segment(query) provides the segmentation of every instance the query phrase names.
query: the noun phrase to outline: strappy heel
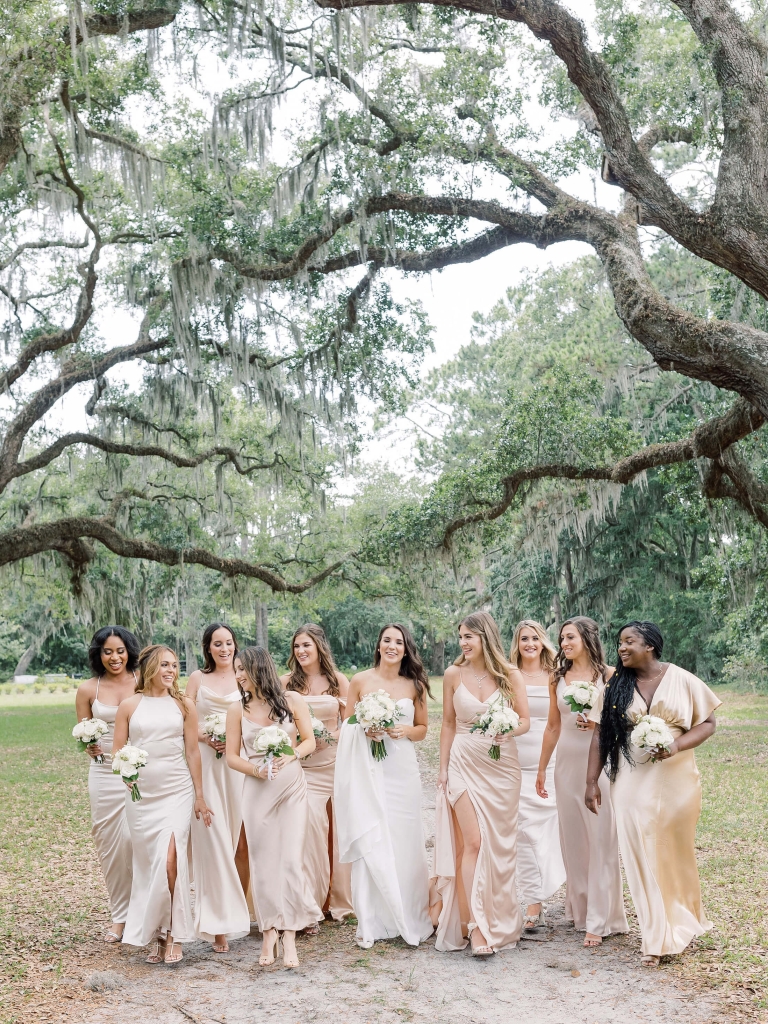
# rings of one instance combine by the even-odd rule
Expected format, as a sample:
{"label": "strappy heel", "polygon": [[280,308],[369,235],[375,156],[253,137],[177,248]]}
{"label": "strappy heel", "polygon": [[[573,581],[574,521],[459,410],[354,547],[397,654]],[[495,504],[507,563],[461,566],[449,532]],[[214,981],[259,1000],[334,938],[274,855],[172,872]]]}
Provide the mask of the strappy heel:
{"label": "strappy heel", "polygon": [[294,959],[290,960],[286,959],[286,951],[284,934],[282,936],[283,962],[283,967],[291,969],[300,967],[298,955],[295,951],[295,932],[294,934]]}
{"label": "strappy heel", "polygon": [[164,962],[164,956],[166,945],[166,943],[158,939],[151,944],[150,951],[144,962],[151,964],[159,964]]}
{"label": "strappy heel", "polygon": [[526,915],[524,919],[524,931],[533,931],[539,927],[544,926],[545,922],[545,909],[542,907],[538,915]]}
{"label": "strappy heel", "polygon": [[120,935],[111,929],[106,931],[103,937],[103,941],[108,944],[114,944],[122,942],[122,932]]}
{"label": "strappy heel", "polygon": [[657,955],[646,954],[641,957],[641,964],[646,967],[658,967],[660,963],[660,957]]}
{"label": "strappy heel", "polygon": [[280,933],[275,929],[269,929],[274,932],[274,938],[268,947],[264,945],[267,940],[263,939],[262,946],[262,951],[259,960],[259,965],[264,966],[269,966],[274,963],[279,951]]}
{"label": "strappy heel", "polygon": [[[170,947],[167,946],[164,961],[167,964],[174,964],[180,962],[183,958],[183,954],[181,944],[171,939]],[[178,955],[174,954],[174,947],[179,949]]]}
{"label": "strappy heel", "polygon": [[485,945],[484,946],[472,947],[472,957],[487,957],[495,955],[495,950],[491,946]]}

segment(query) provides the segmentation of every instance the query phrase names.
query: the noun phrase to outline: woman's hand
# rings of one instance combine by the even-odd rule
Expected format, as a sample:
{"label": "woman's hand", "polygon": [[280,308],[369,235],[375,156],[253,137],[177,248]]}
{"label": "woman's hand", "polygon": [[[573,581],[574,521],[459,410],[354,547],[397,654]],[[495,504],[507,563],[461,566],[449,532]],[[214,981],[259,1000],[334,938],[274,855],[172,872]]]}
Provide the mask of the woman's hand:
{"label": "woman's hand", "polygon": [[677,740],[674,740],[669,749],[662,748],[652,756],[652,761],[655,762],[665,760],[673,756],[679,751]]}
{"label": "woman's hand", "polygon": [[206,735],[205,738],[205,742],[218,754],[224,754],[226,751],[226,742],[215,741],[213,737]]}
{"label": "woman's hand", "polygon": [[406,737],[406,727],[403,725],[399,725],[395,724],[385,730],[385,734],[394,739]]}
{"label": "woman's hand", "polygon": [[104,752],[101,746],[98,742],[87,746],[87,752],[92,759],[100,756],[104,757]]}
{"label": "woman's hand", "polygon": [[441,769],[438,776],[437,785],[438,788],[447,793],[448,777],[448,772],[447,767],[445,770]]}
{"label": "woman's hand", "polygon": [[202,819],[206,827],[210,827],[214,812],[209,809],[202,795],[195,799],[194,808],[195,817],[198,820]]}
{"label": "woman's hand", "polygon": [[[290,755],[282,755],[272,759],[271,763],[272,775],[273,778],[287,765],[296,759],[296,754]],[[260,777],[269,778],[269,763],[263,766],[263,775],[261,769],[259,772]]]}
{"label": "woman's hand", "polygon": [[373,729],[369,729],[365,731],[365,735],[370,739],[375,741],[379,741],[383,739],[387,732]]}
{"label": "woman's hand", "polygon": [[542,771],[539,771],[536,776],[535,785],[536,792],[539,797],[543,799],[548,799],[548,792],[546,788],[546,773]]}
{"label": "woman's hand", "polygon": [[580,712],[576,714],[576,728],[581,731],[585,731],[589,729],[593,724],[589,721],[584,712]]}
{"label": "woman's hand", "polygon": [[597,782],[588,781],[585,794],[585,803],[587,807],[592,813],[597,814],[601,805],[601,792]]}

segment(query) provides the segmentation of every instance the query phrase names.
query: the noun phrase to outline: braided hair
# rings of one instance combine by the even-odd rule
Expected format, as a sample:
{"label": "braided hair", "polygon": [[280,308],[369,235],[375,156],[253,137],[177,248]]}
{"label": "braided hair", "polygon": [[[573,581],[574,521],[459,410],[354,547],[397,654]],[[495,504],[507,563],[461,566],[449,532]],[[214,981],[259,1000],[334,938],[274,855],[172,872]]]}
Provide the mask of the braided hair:
{"label": "braided hair", "polygon": [[[633,701],[636,684],[636,671],[624,665],[618,657],[615,674],[605,688],[600,725],[599,742],[600,758],[612,782],[616,780],[622,757],[633,766],[630,748],[630,722],[626,714]],[[623,631],[631,628],[641,636],[648,646],[652,647],[656,657],[661,658],[664,641],[659,627],[654,622],[633,620],[622,626],[617,635],[617,645]]]}

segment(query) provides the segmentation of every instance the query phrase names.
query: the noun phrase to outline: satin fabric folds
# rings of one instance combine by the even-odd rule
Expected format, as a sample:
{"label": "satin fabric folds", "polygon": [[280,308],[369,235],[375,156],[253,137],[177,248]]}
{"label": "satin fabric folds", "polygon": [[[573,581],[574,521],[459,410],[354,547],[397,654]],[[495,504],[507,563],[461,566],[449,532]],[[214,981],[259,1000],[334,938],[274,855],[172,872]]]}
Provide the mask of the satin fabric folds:
{"label": "satin fabric folds", "polygon": [[[611,789],[623,864],[641,932],[643,953],[658,956],[681,953],[693,939],[711,928],[702,904],[695,850],[695,832],[701,808],[701,783],[693,749],[682,751],[663,761],[651,762],[648,752],[631,745],[633,765],[623,762]],[[632,722],[646,713],[662,718],[670,728],[675,738],[706,720],[721,702],[703,681],[685,670],[670,664],[655,693],[649,709],[636,691],[627,714]],[[593,721],[599,721],[603,703],[602,696],[589,715]]]}
{"label": "satin fabric folds", "polygon": [[[229,769],[225,757],[217,758],[216,753],[209,745],[200,743],[204,797],[213,815],[210,828],[201,820],[191,819],[191,832],[195,899],[194,904],[195,929],[198,936],[212,943],[218,934],[234,939],[247,935],[250,930],[250,915],[236,868],[234,856],[242,828],[242,797],[245,775]],[[202,723],[206,715],[217,713],[226,714],[230,704],[240,701],[239,690],[224,696],[201,684],[197,697],[198,719]]]}
{"label": "satin fabric folds", "polygon": [[[510,734],[501,741],[499,762],[489,757],[489,740],[468,730],[488,705],[471,694],[461,682],[453,696],[456,715],[456,732],[450,752],[447,794],[438,789],[436,801],[435,866],[434,891],[442,903],[437,928],[436,949],[443,952],[463,949],[467,944],[466,935],[476,926],[487,942],[495,951],[515,946],[520,937],[523,921],[516,891],[516,864],[518,813],[521,775],[515,740]],[[451,809],[466,792],[477,816],[481,842],[471,893],[467,897],[463,890],[458,855],[459,842]]]}
{"label": "satin fabric folds", "polygon": [[[129,722],[129,743],[147,751],[149,763],[139,771],[138,785],[143,799],[132,802],[129,790],[125,788],[126,813],[133,843],[133,883],[123,943],[141,947],[171,931],[175,941],[190,942],[196,939],[191,905],[188,863],[190,825],[194,804],[194,788],[184,755],[183,716],[177,701],[170,696],[155,698],[143,695]],[[175,838],[177,877],[172,901],[167,881],[167,855],[172,837]]]}
{"label": "satin fabric folds", "polygon": [[[356,941],[363,948],[370,948],[376,940],[400,936],[413,947],[430,936],[433,928],[428,912],[429,894],[428,869],[421,816],[421,784],[414,746],[410,740],[385,738],[387,758],[377,762],[371,754],[370,743],[361,725],[346,723],[342,726],[337,750],[334,798],[341,861],[352,865],[352,902],[358,922]],[[411,724],[413,720],[413,701],[407,699],[398,701],[403,713],[400,723]]]}

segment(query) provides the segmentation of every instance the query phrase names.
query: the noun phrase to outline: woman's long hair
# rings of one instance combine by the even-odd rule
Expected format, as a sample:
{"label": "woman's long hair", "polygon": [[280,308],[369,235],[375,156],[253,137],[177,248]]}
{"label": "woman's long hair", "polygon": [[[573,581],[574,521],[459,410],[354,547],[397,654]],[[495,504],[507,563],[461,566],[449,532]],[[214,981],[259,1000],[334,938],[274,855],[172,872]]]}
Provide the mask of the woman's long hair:
{"label": "woman's long hair", "polygon": [[211,646],[213,635],[218,629],[226,629],[231,635],[234,645],[234,650],[233,661],[238,652],[238,643],[233,629],[223,622],[214,622],[207,626],[203,634],[202,641],[202,646],[204,661],[202,672],[206,674],[213,672],[217,666],[211,652]]}
{"label": "woman's long hair", "polygon": [[135,689],[135,693],[146,693],[152,681],[158,674],[164,652],[171,653],[176,660],[176,676],[169,694],[178,704],[185,719],[187,715],[187,708],[184,695],[178,687],[179,666],[178,657],[175,651],[166,645],[158,644],[153,644],[142,649],[138,657],[138,679]]}
{"label": "woman's long hair", "polygon": [[[505,698],[509,701],[510,706],[514,706],[514,694],[510,684],[510,672],[513,667],[507,659],[505,655],[498,626],[492,616],[484,611],[479,611],[464,618],[458,628],[466,627],[470,632],[480,636],[486,668]],[[453,664],[460,667],[467,663],[463,651]]]}
{"label": "woman's long hair", "polygon": [[[274,662],[268,652],[261,646],[248,646],[238,652],[236,656],[242,665],[246,675],[254,687],[256,694],[260,695],[268,704],[270,708],[269,718],[276,722],[293,721],[293,717],[282,689]],[[238,687],[244,708],[247,708],[253,696],[238,683]]]}
{"label": "woman's long hair", "polygon": [[[599,633],[599,625],[592,619],[585,616],[574,616],[562,624],[558,638],[558,644],[565,626],[572,625],[576,628],[582,640],[593,670],[591,682],[603,678],[607,666],[604,652]],[[572,667],[572,661],[565,657],[560,647],[557,656],[557,661],[554,672],[553,685],[557,686],[559,682]]]}
{"label": "woman's long hair", "polygon": [[417,695],[417,702],[423,702],[426,696],[432,697],[428,674],[420,656],[415,642],[410,632],[404,625],[396,623],[387,623],[380,631],[376,644],[374,656],[374,668],[378,668],[381,662],[380,644],[384,633],[390,629],[396,629],[400,631],[403,637],[405,652],[399,668],[399,675],[408,678],[413,682]]}
{"label": "woman's long hair", "polygon": [[337,669],[333,655],[324,630],[318,625],[314,623],[305,623],[295,631],[291,640],[291,653],[288,660],[288,666],[290,675],[285,688],[306,695],[309,691],[309,684],[306,676],[294,653],[294,645],[299,635],[306,634],[311,638],[317,648],[321,673],[326,679],[328,683],[328,692],[331,696],[340,697],[340,692],[337,677]]}
{"label": "woman's long hair", "polygon": [[542,642],[542,648],[540,659],[543,669],[552,674],[557,656],[557,651],[542,625],[534,620],[520,620],[515,629],[511,646],[509,660],[514,667],[520,669],[521,657],[519,646],[520,633],[525,629],[534,631]]}
{"label": "woman's long hair", "polygon": [[[599,744],[601,761],[605,766],[611,781],[615,780],[623,758],[632,766],[629,736],[631,723],[626,713],[633,701],[636,684],[636,671],[626,666],[617,658],[616,672],[605,687],[600,725]],[[654,622],[633,620],[625,624],[617,633],[617,645],[623,631],[630,628],[637,632],[654,651],[656,657],[661,658],[664,641],[659,627]]]}
{"label": "woman's long hair", "polygon": [[134,634],[125,628],[117,625],[108,625],[98,630],[92,638],[88,652],[88,661],[95,677],[99,677],[104,674],[104,666],[101,655],[104,645],[111,635],[118,637],[126,649],[128,656],[126,667],[127,671],[136,672],[141,647],[138,640]]}

